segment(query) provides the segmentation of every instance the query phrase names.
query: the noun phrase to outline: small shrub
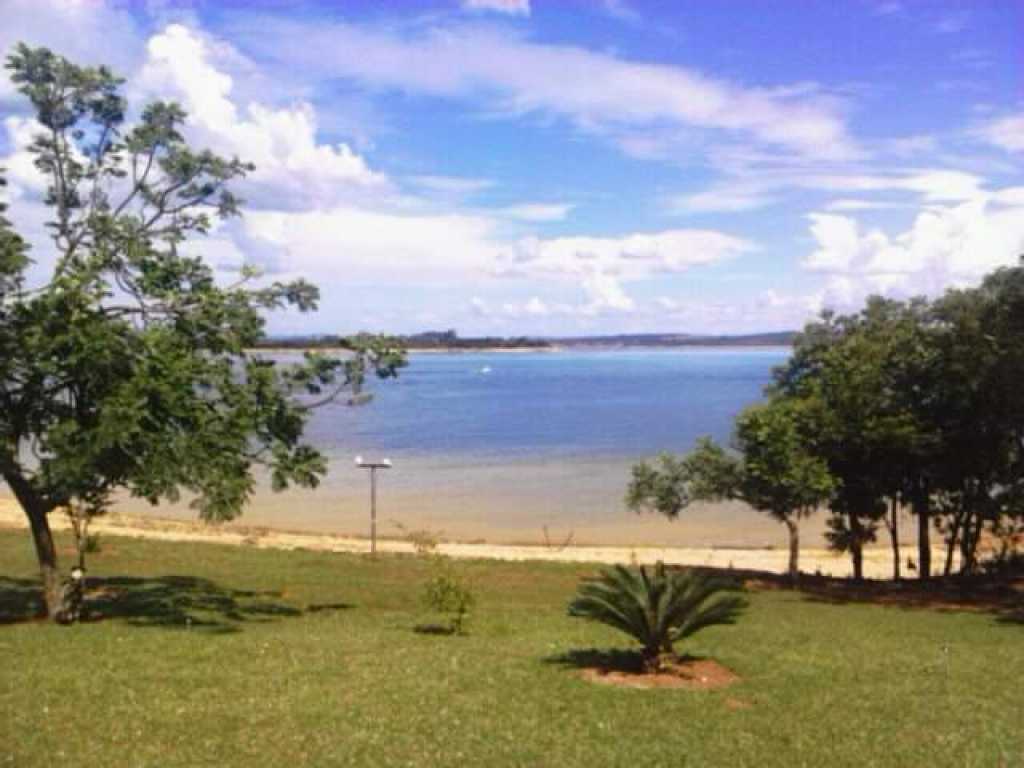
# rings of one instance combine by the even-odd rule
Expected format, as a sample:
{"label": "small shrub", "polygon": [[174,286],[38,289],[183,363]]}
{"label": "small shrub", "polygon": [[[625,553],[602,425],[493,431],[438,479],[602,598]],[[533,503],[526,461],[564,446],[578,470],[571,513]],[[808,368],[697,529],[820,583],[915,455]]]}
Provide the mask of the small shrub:
{"label": "small shrub", "polygon": [[673,644],[688,637],[709,626],[734,623],[747,604],[737,595],[719,595],[724,591],[734,588],[731,582],[705,576],[693,570],[669,571],[659,560],[651,574],[644,566],[634,570],[620,565],[602,571],[597,577],[584,580],[568,609],[569,615],[602,623],[628,634],[641,644],[644,666],[650,671],[658,671],[664,658],[674,653]]}
{"label": "small shrub", "polygon": [[404,538],[412,544],[417,555],[424,557],[436,555],[441,540],[442,532],[438,531],[436,532],[426,528],[413,530],[408,529],[400,523],[395,522],[395,527],[402,532]]}
{"label": "small shrub", "polygon": [[423,602],[427,608],[444,616],[448,623],[447,630],[450,634],[463,634],[468,615],[475,604],[475,599],[469,583],[448,558],[436,557],[432,574],[425,586],[423,594]]}
{"label": "small shrub", "polygon": [[92,554],[101,552],[102,547],[102,541],[99,533],[93,533],[91,534],[86,534],[83,541],[83,552]]}

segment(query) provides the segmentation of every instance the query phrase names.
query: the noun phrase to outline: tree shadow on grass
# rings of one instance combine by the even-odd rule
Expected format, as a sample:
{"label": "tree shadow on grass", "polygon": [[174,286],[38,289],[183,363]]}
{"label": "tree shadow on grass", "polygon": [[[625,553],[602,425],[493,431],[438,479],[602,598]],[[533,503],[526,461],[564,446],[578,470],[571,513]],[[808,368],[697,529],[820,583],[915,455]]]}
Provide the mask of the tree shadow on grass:
{"label": "tree shadow on grass", "polygon": [[[352,607],[342,603],[311,606],[305,611],[280,601],[280,592],[259,592],[226,588],[210,580],[188,576],[161,576],[148,578],[130,577],[89,578],[82,619],[85,623],[114,619],[135,627],[177,629],[216,634],[237,633],[245,623],[262,623],[301,616],[306,612],[342,610]],[[0,576],[0,625],[34,620],[44,617],[42,594],[37,581]]]}
{"label": "tree shadow on grass", "polygon": [[544,658],[544,663],[575,669],[596,669],[604,673],[615,672],[638,674],[643,672],[643,660],[640,651],[615,649],[576,649]]}
{"label": "tree shadow on grass", "polygon": [[453,626],[437,623],[421,623],[413,627],[413,632],[417,634],[439,636],[455,636],[457,633]]}
{"label": "tree shadow on grass", "polygon": [[332,603],[311,604],[306,608],[306,612],[315,614],[320,613],[331,613],[350,610],[354,607],[352,604],[340,602]]}
{"label": "tree shadow on grass", "polygon": [[741,574],[747,588],[756,591],[785,590],[809,602],[836,605],[866,604],[888,606],[911,610],[927,610],[941,612],[965,612],[986,613],[993,616],[1001,623],[1024,624],[1024,573],[998,577],[988,575],[936,577],[926,581],[908,579],[898,582],[887,580],[865,580],[858,582],[850,579],[802,574],[798,586],[794,588],[786,577],[767,573],[750,572]]}
{"label": "tree shadow on grass", "polygon": [[1014,624],[1024,626],[1024,605],[1022,605],[1015,610],[1012,610],[1001,615],[998,619],[999,623],[1010,624]]}

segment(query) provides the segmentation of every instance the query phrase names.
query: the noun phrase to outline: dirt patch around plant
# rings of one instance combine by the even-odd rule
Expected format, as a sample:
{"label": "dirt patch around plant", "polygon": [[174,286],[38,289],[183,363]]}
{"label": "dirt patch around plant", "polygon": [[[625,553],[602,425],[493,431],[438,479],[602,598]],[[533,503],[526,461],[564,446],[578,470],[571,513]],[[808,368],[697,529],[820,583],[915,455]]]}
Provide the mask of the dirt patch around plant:
{"label": "dirt patch around plant", "polygon": [[656,673],[601,667],[584,668],[581,672],[583,679],[599,684],[638,689],[676,688],[690,690],[712,690],[724,688],[738,682],[740,678],[730,670],[714,660],[688,658],[666,664]]}

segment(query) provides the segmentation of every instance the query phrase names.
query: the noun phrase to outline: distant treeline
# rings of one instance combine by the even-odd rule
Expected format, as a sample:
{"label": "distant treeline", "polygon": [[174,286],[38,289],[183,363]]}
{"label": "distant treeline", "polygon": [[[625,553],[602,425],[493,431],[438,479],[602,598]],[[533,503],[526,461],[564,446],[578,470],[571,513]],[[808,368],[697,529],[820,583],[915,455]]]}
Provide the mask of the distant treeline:
{"label": "distant treeline", "polygon": [[[526,348],[550,348],[553,344],[548,340],[526,337],[459,337],[455,329],[445,331],[430,331],[409,335],[392,336],[394,342],[403,347],[410,350],[441,349],[463,349],[468,350],[483,349]],[[328,334],[324,335],[278,337],[269,337],[259,346],[267,348],[306,349],[349,347],[349,337]]]}
{"label": "distant treeline", "polygon": [[685,334],[663,334],[655,333],[557,338],[550,341],[562,346],[742,346],[785,346],[792,345],[797,335],[796,330],[755,334],[710,336]]}
{"label": "distant treeline", "polygon": [[[650,346],[784,346],[792,344],[796,335],[794,331],[728,336],[705,336],[682,334],[629,334],[577,337],[529,337],[525,336],[507,337],[488,336],[480,337],[460,337],[455,330],[425,332],[394,337],[394,341],[409,350],[440,349],[468,350],[521,348],[546,349],[554,347],[627,347]],[[348,337],[327,334],[303,336],[270,337],[261,342],[260,347],[298,349],[348,347]]]}

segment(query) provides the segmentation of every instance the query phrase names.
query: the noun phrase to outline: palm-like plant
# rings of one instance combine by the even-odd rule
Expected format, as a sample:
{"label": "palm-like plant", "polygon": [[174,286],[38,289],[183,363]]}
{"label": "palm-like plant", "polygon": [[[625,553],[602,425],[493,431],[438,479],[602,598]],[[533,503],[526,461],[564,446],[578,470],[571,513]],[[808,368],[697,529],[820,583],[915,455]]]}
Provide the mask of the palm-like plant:
{"label": "palm-like plant", "polygon": [[603,623],[625,632],[641,644],[645,670],[652,671],[659,669],[664,658],[672,654],[674,643],[689,637],[709,626],[734,623],[746,605],[746,601],[738,595],[721,595],[723,591],[733,588],[731,584],[690,570],[669,572],[660,560],[650,574],[646,568],[630,569],[620,565],[604,570],[596,577],[584,580],[568,609],[569,615]]}

